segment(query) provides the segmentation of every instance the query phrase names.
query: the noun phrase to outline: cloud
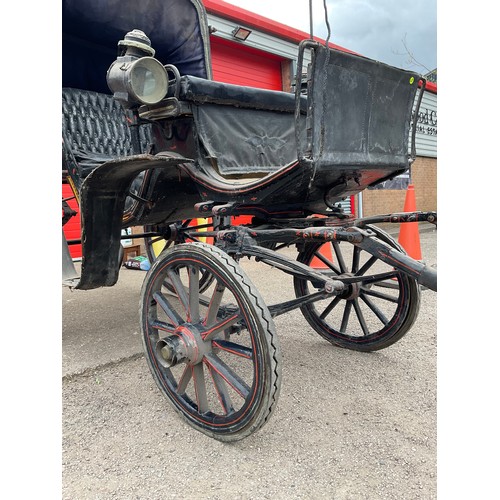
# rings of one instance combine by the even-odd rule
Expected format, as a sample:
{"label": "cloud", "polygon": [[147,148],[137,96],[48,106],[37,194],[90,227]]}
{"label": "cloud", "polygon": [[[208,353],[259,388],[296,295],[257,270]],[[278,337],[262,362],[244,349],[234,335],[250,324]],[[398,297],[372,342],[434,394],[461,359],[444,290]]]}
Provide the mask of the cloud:
{"label": "cloud", "polygon": [[[369,57],[390,64],[406,68],[412,67],[420,71],[425,72],[423,68],[416,67],[409,56],[408,51],[412,54],[416,60],[430,70],[435,68],[437,63],[436,46],[437,41],[436,0],[421,0],[417,2],[405,0],[328,0],[327,2],[333,42]],[[317,20],[318,34],[326,35],[326,28],[321,28],[322,21]]]}
{"label": "cloud", "polygon": [[[403,41],[416,60],[430,70],[437,67],[437,56],[436,51],[437,39],[436,0],[346,0],[327,0],[328,17],[331,29],[330,41],[366,56],[392,65],[425,73],[426,69],[414,65],[409,59]],[[287,25],[309,33],[309,0],[227,0],[228,2]],[[313,0],[314,34],[322,38],[327,38],[327,28],[324,18],[323,0]]]}

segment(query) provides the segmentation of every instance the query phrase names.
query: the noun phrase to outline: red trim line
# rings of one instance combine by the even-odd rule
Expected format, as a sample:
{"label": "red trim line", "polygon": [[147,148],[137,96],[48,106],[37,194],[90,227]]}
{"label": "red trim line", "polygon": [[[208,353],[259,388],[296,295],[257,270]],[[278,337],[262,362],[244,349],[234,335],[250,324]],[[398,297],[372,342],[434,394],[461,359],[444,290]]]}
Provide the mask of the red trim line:
{"label": "red trim line", "polygon": [[[232,195],[237,194],[241,194],[259,190],[291,170],[300,165],[299,161],[295,161],[286,166],[286,165],[262,178],[245,185],[241,188],[228,187],[227,189],[220,188],[214,185],[209,183],[210,179],[208,175],[200,173],[199,175],[186,166],[188,164],[181,164],[181,168],[185,172],[197,183],[201,184],[209,189],[209,190],[223,193],[227,193]],[[222,185],[232,186],[228,181],[219,181]]]}

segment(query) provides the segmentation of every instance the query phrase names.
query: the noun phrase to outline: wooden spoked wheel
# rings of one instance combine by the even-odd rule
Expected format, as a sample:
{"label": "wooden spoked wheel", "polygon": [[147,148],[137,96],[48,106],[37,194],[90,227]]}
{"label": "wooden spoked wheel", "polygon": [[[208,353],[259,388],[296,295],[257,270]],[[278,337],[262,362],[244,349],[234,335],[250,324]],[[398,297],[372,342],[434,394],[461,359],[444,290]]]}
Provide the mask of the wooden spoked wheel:
{"label": "wooden spoked wheel", "polygon": [[[373,351],[388,347],[403,337],[415,321],[420,307],[420,288],[414,279],[398,271],[351,243],[334,241],[326,243],[310,243],[298,254],[297,260],[333,277],[351,277],[362,276],[369,278],[363,283],[350,285],[343,294],[318,302],[304,305],[301,310],[308,323],[323,337],[334,345],[360,351]],[[314,284],[306,280],[294,278],[295,296],[302,297],[316,291]],[[374,226],[370,226],[376,237],[405,254],[404,249],[384,231]]]}
{"label": "wooden spoked wheel", "polygon": [[[149,367],[160,390],[185,420],[196,429],[218,440],[233,441],[241,439],[256,431],[266,423],[275,408],[281,384],[281,355],[273,321],[268,309],[260,295],[239,265],[231,258],[216,247],[202,243],[179,244],[160,254],[143,283],[141,299],[141,325],[144,348]],[[210,286],[201,294],[199,281],[205,273],[210,276]],[[164,283],[168,279],[172,286],[172,291],[165,288]]]}

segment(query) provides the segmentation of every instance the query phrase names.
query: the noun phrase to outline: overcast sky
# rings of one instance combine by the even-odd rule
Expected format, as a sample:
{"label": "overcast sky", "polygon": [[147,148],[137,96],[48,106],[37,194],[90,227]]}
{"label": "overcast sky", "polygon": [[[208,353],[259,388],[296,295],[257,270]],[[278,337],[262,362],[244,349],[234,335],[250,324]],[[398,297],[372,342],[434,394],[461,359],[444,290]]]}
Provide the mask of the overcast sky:
{"label": "overcast sky", "polygon": [[[424,73],[437,67],[437,58],[436,49],[437,43],[436,0],[327,0],[328,18],[332,33],[330,38],[332,42],[376,60],[406,69],[412,69]],[[228,2],[287,25],[309,33],[309,0],[225,0]],[[326,39],[327,29],[324,19],[323,0],[313,0],[314,35]],[[408,50],[414,58],[421,66],[413,65],[408,54]]]}

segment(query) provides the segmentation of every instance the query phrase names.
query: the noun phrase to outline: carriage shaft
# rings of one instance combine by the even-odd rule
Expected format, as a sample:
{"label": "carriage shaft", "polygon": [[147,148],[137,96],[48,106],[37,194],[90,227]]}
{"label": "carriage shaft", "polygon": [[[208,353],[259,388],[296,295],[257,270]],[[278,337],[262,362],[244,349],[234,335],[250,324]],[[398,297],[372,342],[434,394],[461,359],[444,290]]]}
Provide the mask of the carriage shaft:
{"label": "carriage shaft", "polygon": [[316,242],[345,241],[357,246],[403,273],[412,277],[420,284],[432,290],[437,292],[437,271],[426,265],[391,247],[376,237],[374,233],[368,229],[362,229],[358,227],[349,227],[341,229],[334,229],[330,227],[314,227],[303,229],[277,229],[266,230],[250,229],[243,226],[238,226],[231,229],[217,232],[217,239],[227,245],[227,250],[240,255],[251,256],[270,265],[274,265],[285,272],[311,280],[318,281],[337,294],[342,292],[347,283],[342,281],[342,277],[333,280],[307,266],[271,250],[257,245],[270,241],[300,244],[302,242]]}
{"label": "carriage shaft", "polygon": [[405,254],[390,247],[376,238],[369,237],[362,240],[357,246],[375,256],[382,261],[392,266],[402,272],[416,279],[419,284],[434,291],[437,291],[437,271],[434,269],[412,258]]}
{"label": "carriage shaft", "polygon": [[419,211],[414,212],[404,212],[373,216],[357,219],[354,225],[358,227],[363,227],[368,224],[389,223],[400,223],[423,222],[427,222],[437,226],[437,213],[434,211],[425,212]]}
{"label": "carriage shaft", "polygon": [[270,313],[273,318],[286,313],[303,306],[326,298],[330,295],[324,291],[320,291],[313,294],[268,306]]}

